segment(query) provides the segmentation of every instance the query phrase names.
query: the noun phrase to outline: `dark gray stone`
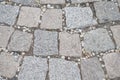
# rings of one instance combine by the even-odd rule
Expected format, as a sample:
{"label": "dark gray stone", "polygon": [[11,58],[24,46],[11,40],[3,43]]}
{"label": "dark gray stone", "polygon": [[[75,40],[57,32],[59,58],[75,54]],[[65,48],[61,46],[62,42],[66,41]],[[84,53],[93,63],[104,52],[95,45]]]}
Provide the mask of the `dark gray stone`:
{"label": "dark gray stone", "polygon": [[58,38],[58,33],[53,31],[54,32],[41,30],[36,30],[34,33],[35,38],[34,41],[34,54],[37,55],[53,55],[58,54],[58,41],[57,36]]}

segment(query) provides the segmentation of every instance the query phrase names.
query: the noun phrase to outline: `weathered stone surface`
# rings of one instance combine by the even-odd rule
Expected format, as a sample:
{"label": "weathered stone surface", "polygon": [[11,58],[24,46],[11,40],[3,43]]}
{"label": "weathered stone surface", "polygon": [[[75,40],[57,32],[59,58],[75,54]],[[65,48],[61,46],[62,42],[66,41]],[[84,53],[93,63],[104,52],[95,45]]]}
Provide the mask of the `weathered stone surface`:
{"label": "weathered stone surface", "polygon": [[89,32],[88,32],[85,34],[83,43],[84,47],[87,52],[94,52],[92,51],[97,52],[103,52],[108,50],[113,49],[115,48],[114,44],[112,40],[108,34],[107,30],[106,29],[98,28],[100,29],[93,30]]}
{"label": "weathered stone surface", "polygon": [[41,10],[39,8],[27,7],[22,7],[20,11],[20,13],[17,24],[18,25],[30,27],[38,27],[38,22],[39,24]]}
{"label": "weathered stone surface", "polygon": [[106,2],[102,1],[100,2],[98,2],[94,3],[95,8],[96,12],[96,15],[100,23],[102,23],[110,21],[120,20],[120,15],[118,7],[114,2],[110,2],[110,1],[108,2],[104,1]]}
{"label": "weathered stone surface", "polygon": [[81,62],[81,71],[83,80],[103,80],[105,78],[104,71],[103,71],[101,66],[100,63],[96,57],[88,59],[82,59]]}
{"label": "weathered stone surface", "polygon": [[19,3],[23,5],[29,5],[33,6],[34,5],[38,5],[38,4],[37,0],[11,0],[14,2]]}
{"label": "weathered stone surface", "polygon": [[60,55],[69,56],[76,56],[80,57],[82,52],[81,48],[80,44],[81,46],[80,41],[79,34],[70,34],[66,32],[61,32],[59,33],[60,47]]}
{"label": "weathered stone surface", "polygon": [[104,56],[103,57],[105,64],[106,70],[107,68],[107,73],[110,78],[113,78],[120,77],[120,53],[112,53],[108,54]]}
{"label": "weathered stone surface", "polygon": [[4,79],[1,77],[0,76],[0,80],[7,80],[5,79]]}
{"label": "weathered stone surface", "polygon": [[2,76],[10,78],[14,77],[16,73],[17,69],[19,65],[20,64],[16,62],[13,56],[12,56],[7,53],[2,52],[0,55],[0,76]]}
{"label": "weathered stone surface", "polygon": [[49,9],[43,14],[42,19],[41,28],[48,29],[61,29],[62,27],[62,10],[60,9]]}
{"label": "weathered stone surface", "polygon": [[80,3],[91,2],[102,1],[100,0],[71,0],[72,3]]}
{"label": "weathered stone surface", "polygon": [[7,45],[10,37],[12,34],[14,30],[14,28],[7,26],[0,26],[0,47],[5,48],[6,48]]}
{"label": "weathered stone surface", "polygon": [[65,0],[40,0],[40,3],[43,4],[65,4]]}
{"label": "weathered stone surface", "polygon": [[26,56],[25,58],[24,56],[23,64],[22,64],[20,72],[18,76],[18,80],[45,80],[46,75],[47,73],[48,67],[47,63],[47,59],[44,59],[30,56]]}
{"label": "weathered stone surface", "polygon": [[67,7],[64,9],[66,14],[65,13],[66,19],[66,23],[68,28],[83,28],[93,25],[97,24],[96,20],[94,19],[93,18],[93,14],[91,9],[89,8],[91,7],[86,7],[82,8],[78,7]]}
{"label": "weathered stone surface", "polygon": [[36,30],[34,34],[35,37],[34,42],[34,51],[33,51],[35,55],[51,55],[58,54],[58,39],[57,41],[58,33],[57,32],[45,31],[40,30]]}
{"label": "weathered stone surface", "polygon": [[0,5],[0,23],[5,23],[10,25],[14,25],[15,21],[16,21],[16,17],[17,17],[19,11],[19,7],[18,6],[4,5]]}
{"label": "weathered stone surface", "polygon": [[117,26],[111,26],[111,28],[113,35],[114,38],[118,49],[120,49],[120,25],[115,25]]}
{"label": "weathered stone surface", "polygon": [[32,42],[33,35],[29,33],[25,32],[23,32],[16,30],[13,34],[11,38],[10,42],[8,46],[8,49],[11,51],[28,51],[30,48],[30,46]]}
{"label": "weathered stone surface", "polygon": [[61,59],[50,59],[49,62],[49,72],[50,80],[81,80],[80,73],[80,71],[78,67],[75,62],[72,62]]}

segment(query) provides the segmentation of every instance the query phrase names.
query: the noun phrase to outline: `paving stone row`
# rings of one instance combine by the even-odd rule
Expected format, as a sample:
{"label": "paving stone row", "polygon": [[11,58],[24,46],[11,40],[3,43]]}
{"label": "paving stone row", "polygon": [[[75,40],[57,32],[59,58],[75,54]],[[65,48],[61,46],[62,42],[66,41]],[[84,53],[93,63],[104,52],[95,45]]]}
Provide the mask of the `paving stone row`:
{"label": "paving stone row", "polygon": [[[49,80],[101,80],[105,79],[105,72],[103,68],[102,69],[102,65],[96,56],[94,57],[82,59],[84,58],[82,57],[83,53],[82,50],[85,49],[85,51],[89,53],[93,52],[98,53],[105,52],[111,50],[115,50],[115,48],[120,49],[120,40],[119,36],[120,32],[119,30],[120,25],[110,26],[110,31],[111,29],[112,36],[110,36],[109,31],[106,29],[101,27],[93,30],[87,31],[83,37],[79,37],[82,35],[80,34],[74,34],[66,32],[61,30],[63,27],[63,22],[66,22],[66,26],[64,26],[68,29],[74,29],[79,28],[83,30],[84,29],[91,26],[95,26],[100,24],[103,23],[114,21],[119,21],[120,19],[120,14],[118,6],[114,2],[110,1],[92,0],[71,0],[71,3],[82,3],[93,2],[92,4],[94,5],[95,13],[93,11],[91,7],[74,7],[72,6],[66,7],[62,9],[48,9],[43,13],[41,9],[42,8],[34,7],[29,7],[30,5],[49,4],[64,4],[67,2],[64,0],[35,0],[10,0],[17,3],[21,3],[23,5],[28,5],[26,6],[21,6],[3,5],[0,4],[0,23],[7,24],[7,25],[8,26],[0,26],[0,48],[7,48],[9,52],[5,52],[0,50],[0,76],[11,78],[15,77],[18,70],[19,72],[18,77],[18,80],[48,80],[45,78],[49,78]],[[105,53],[102,57],[104,62],[108,77],[112,80],[116,79],[120,80],[120,61],[119,63],[120,57],[119,53],[113,52],[115,53]],[[34,56],[24,56],[23,59],[21,66],[20,71],[18,69],[19,66],[20,68],[20,64],[17,59],[16,61],[13,54],[11,56],[10,52],[29,52],[31,47],[33,48],[32,52]],[[53,56],[51,55],[57,56],[78,57],[80,58],[80,60],[76,62],[72,60],[70,61],[64,59],[56,58],[49,58],[35,57],[38,56]],[[32,33],[31,31],[30,33],[19,30],[8,25],[15,25],[18,26],[23,27],[27,27],[31,29],[35,28]],[[66,20],[63,21],[63,9],[65,12],[65,16]],[[42,19],[40,19],[41,13],[42,15]],[[2,77],[0,77],[0,80],[5,80],[1,78]],[[119,4],[119,0],[117,1]],[[77,63],[80,62],[80,64]],[[98,20],[95,19],[97,18]],[[83,38],[82,40],[80,39]]]}

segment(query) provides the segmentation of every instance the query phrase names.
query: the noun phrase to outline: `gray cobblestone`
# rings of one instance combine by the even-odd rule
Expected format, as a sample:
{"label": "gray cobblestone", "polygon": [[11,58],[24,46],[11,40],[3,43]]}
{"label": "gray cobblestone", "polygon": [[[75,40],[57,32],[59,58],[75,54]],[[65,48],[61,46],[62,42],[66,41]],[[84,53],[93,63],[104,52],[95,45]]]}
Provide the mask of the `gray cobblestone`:
{"label": "gray cobblestone", "polygon": [[73,4],[74,3],[80,3],[91,2],[102,1],[100,0],[71,0]]}
{"label": "gray cobblestone", "polygon": [[40,3],[43,4],[65,4],[65,0],[40,0]]}
{"label": "gray cobblestone", "polygon": [[28,57],[24,57],[23,64],[22,64],[20,72],[18,76],[18,80],[45,80],[46,75],[47,73],[48,67],[47,63],[47,59],[37,58],[38,57],[26,56]]}
{"label": "gray cobblestone", "polygon": [[34,54],[37,55],[53,55],[58,54],[58,39],[57,41],[58,33],[57,32],[45,31],[40,30],[36,30],[34,34],[35,37],[34,42]]}
{"label": "gray cobblestone", "polygon": [[65,13],[66,17],[66,23],[68,28],[83,28],[93,25],[97,24],[97,23],[95,19],[93,19],[93,14],[91,9],[89,8],[91,7],[86,7],[82,8],[78,7],[67,7],[64,9],[66,14]]}
{"label": "gray cobblestone", "polygon": [[16,73],[17,69],[19,65],[19,63],[17,63],[13,57],[14,56],[12,56],[7,53],[2,52],[0,55],[0,76],[2,76],[10,78],[14,77]]}
{"label": "gray cobblestone", "polygon": [[111,26],[111,28],[113,35],[114,38],[118,49],[120,49],[120,25],[115,25],[117,26]]}
{"label": "gray cobblestone", "polygon": [[120,53],[111,53],[109,54],[108,54],[104,56],[103,57],[107,71],[108,75],[111,79],[113,78],[120,77],[120,60],[119,62],[120,58]]}
{"label": "gray cobblestone", "polygon": [[16,17],[17,17],[19,11],[19,7],[18,6],[4,5],[0,5],[0,23],[5,23],[10,25],[14,25],[15,21],[16,21]]}
{"label": "gray cobblestone", "polygon": [[39,24],[41,10],[39,8],[27,7],[22,7],[20,11],[20,14],[18,20],[17,25],[31,27],[38,27],[38,22]]}
{"label": "gray cobblestone", "polygon": [[8,46],[8,49],[11,51],[28,51],[30,48],[32,42],[32,38],[33,38],[32,34],[25,32],[23,32],[16,30],[13,34],[11,38],[10,42]]}
{"label": "gray cobblestone", "polygon": [[14,30],[14,28],[7,26],[0,26],[0,47],[5,48],[6,48],[10,37],[12,34]]}
{"label": "gray cobblestone", "polygon": [[49,62],[49,70],[50,80],[81,80],[80,73],[80,71],[78,67],[75,62],[72,62],[60,59],[50,59]]}
{"label": "gray cobblestone", "polygon": [[33,6],[34,5],[38,5],[38,2],[35,0],[11,0],[14,2],[19,3],[23,5],[29,5]]}
{"label": "gray cobblestone", "polygon": [[109,21],[113,21],[120,20],[120,15],[118,7],[114,2],[109,2],[111,1],[108,2],[104,1],[106,2],[102,1],[104,2],[98,2],[94,3],[95,8],[97,17],[100,23],[108,22]]}
{"label": "gray cobblestone", "polygon": [[94,52],[92,51],[97,52],[102,52],[103,50],[103,52],[108,50],[113,49],[115,48],[114,43],[113,44],[112,40],[108,34],[107,30],[100,28],[99,29],[93,30],[89,32],[88,32],[85,34],[83,43],[84,47],[87,52]]}
{"label": "gray cobblestone", "polygon": [[48,29],[62,29],[62,10],[60,9],[49,9],[43,14],[42,19],[41,28]]}
{"label": "gray cobblestone", "polygon": [[60,47],[60,55],[69,56],[76,56],[80,57],[82,52],[80,44],[80,41],[79,34],[70,34],[66,32],[61,32],[59,33]]}
{"label": "gray cobblestone", "polygon": [[93,58],[81,60],[81,71],[83,80],[103,80],[105,78],[104,71],[103,71],[100,63],[96,57]]}

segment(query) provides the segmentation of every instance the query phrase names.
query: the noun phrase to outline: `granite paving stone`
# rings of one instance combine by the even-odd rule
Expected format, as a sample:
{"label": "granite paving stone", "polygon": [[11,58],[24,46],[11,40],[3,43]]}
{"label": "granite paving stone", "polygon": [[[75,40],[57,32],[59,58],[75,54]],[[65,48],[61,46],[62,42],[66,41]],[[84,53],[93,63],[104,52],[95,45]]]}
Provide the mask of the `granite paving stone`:
{"label": "granite paving stone", "polygon": [[120,14],[118,6],[113,2],[109,1],[108,2],[104,1],[100,1],[102,2],[98,2],[94,3],[95,11],[96,11],[96,15],[99,21],[99,23],[103,23],[107,22],[112,21],[120,20]]}
{"label": "granite paving stone", "polygon": [[5,5],[1,5],[0,3],[0,23],[4,23],[10,25],[14,25],[17,17],[18,16],[19,8],[18,6]]}
{"label": "granite paving stone", "polygon": [[77,7],[67,7],[64,9],[66,14],[65,13],[66,19],[66,24],[68,28],[84,28],[90,26],[98,24],[97,23],[97,21],[93,18],[93,14],[91,8],[89,7],[83,7],[85,8]]}
{"label": "granite paving stone", "polygon": [[65,0],[40,0],[40,3],[43,4],[65,4]]}
{"label": "granite paving stone", "polygon": [[91,2],[102,1],[100,0],[71,0],[72,3],[82,3]]}
{"label": "granite paving stone", "polygon": [[18,20],[17,25],[31,27],[29,28],[34,27],[38,27],[39,22],[40,18],[40,14],[41,12],[40,8],[26,7],[22,7],[20,11],[20,14]]}
{"label": "granite paving stone", "polygon": [[61,59],[53,58],[55,59],[50,59],[49,62],[49,72],[50,80],[81,80],[80,71],[78,67],[78,65],[76,65],[76,63],[72,61],[70,61],[72,62]]}
{"label": "granite paving stone", "polygon": [[113,79],[112,78],[120,77],[120,60],[119,62],[120,58],[120,53],[110,53],[108,54],[103,56],[103,60],[104,60],[107,71],[107,73],[109,77],[109,78]]}
{"label": "granite paving stone", "polygon": [[38,0],[11,0],[11,1],[22,4],[23,5],[27,5],[34,6],[40,4],[36,1]]}
{"label": "granite paving stone", "polygon": [[48,9],[43,15],[42,17],[41,28],[46,29],[61,29],[62,27],[62,10],[60,9]]}
{"label": "granite paving stone", "polygon": [[85,34],[83,43],[84,47],[87,52],[102,52],[116,48],[115,47],[115,46],[112,40],[108,34],[107,30],[102,28],[101,28],[94,30],[90,31]]}
{"label": "granite paving stone", "polygon": [[45,80],[45,78],[47,73],[48,67],[47,63],[47,59],[43,58],[45,59],[42,58],[30,56],[25,56],[23,60],[23,63],[21,67],[20,72],[18,76],[18,80]]}
{"label": "granite paving stone", "polygon": [[58,41],[57,36],[58,38],[58,33],[55,31],[51,32],[53,31],[36,30],[35,29],[34,36],[35,36],[34,43],[34,48],[33,53],[36,55],[45,55],[43,56],[50,55],[54,55],[58,54]]}
{"label": "granite paving stone", "polygon": [[32,41],[33,35],[30,33],[20,31],[16,30],[13,34],[11,38],[10,42],[8,46],[8,50],[11,51],[28,51],[29,50],[32,43]]}
{"label": "granite paving stone", "polygon": [[14,31],[14,28],[7,26],[0,26],[0,47],[2,48],[6,48],[9,41],[10,37]]}
{"label": "granite paving stone", "polygon": [[15,61],[14,57],[8,53],[2,52],[1,51],[0,58],[0,76],[4,76],[5,77],[10,78],[14,77],[18,68],[19,64],[19,63]]}
{"label": "granite paving stone", "polygon": [[81,60],[81,71],[83,80],[103,80],[105,77],[104,72],[99,61],[95,56],[94,58],[84,59]]}
{"label": "granite paving stone", "polygon": [[75,56],[80,57],[82,53],[81,47],[79,34],[72,34],[65,32],[61,32],[59,33],[60,47],[60,55],[69,56]]}
{"label": "granite paving stone", "polygon": [[111,26],[111,28],[113,35],[114,38],[117,46],[117,49],[120,49],[120,25],[115,25],[117,26]]}

